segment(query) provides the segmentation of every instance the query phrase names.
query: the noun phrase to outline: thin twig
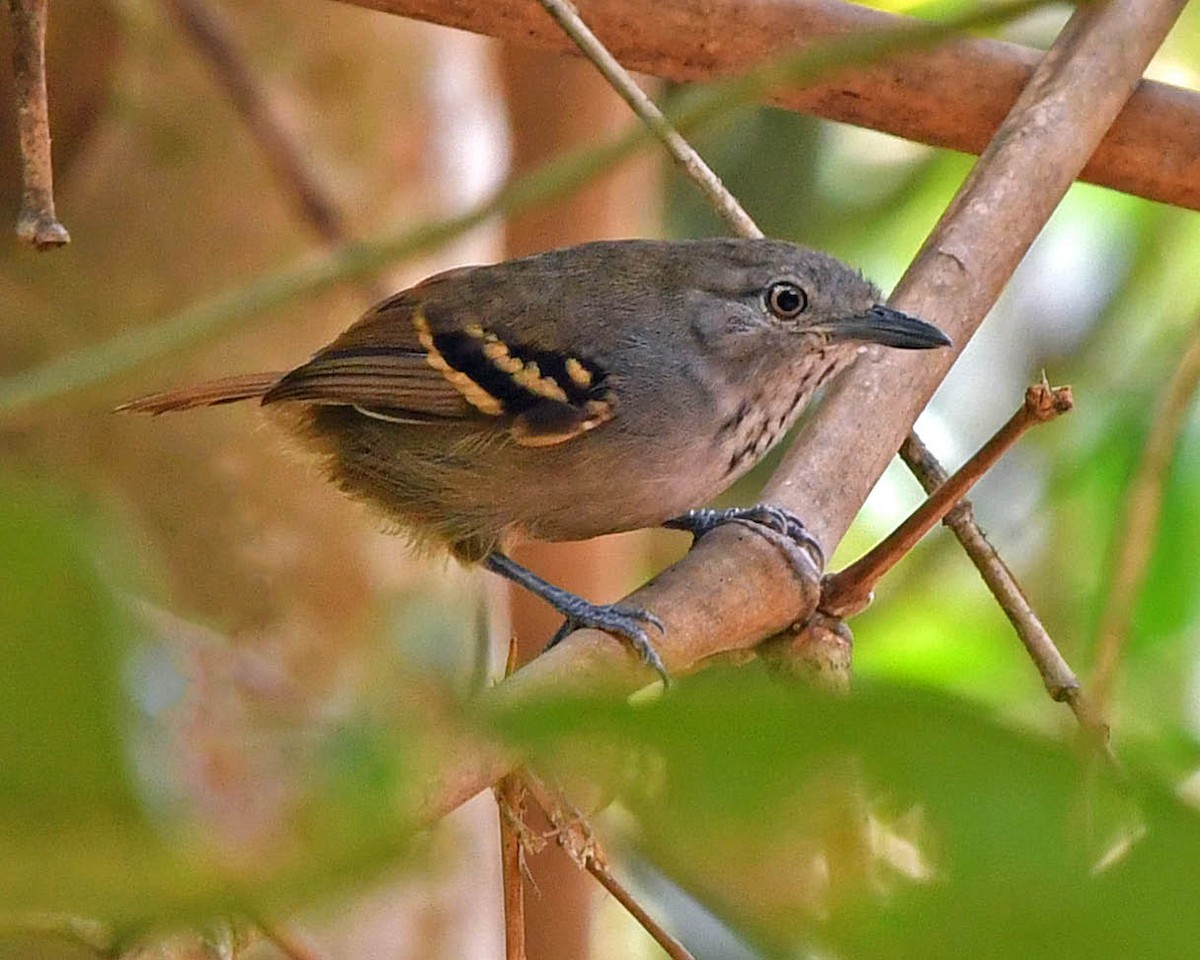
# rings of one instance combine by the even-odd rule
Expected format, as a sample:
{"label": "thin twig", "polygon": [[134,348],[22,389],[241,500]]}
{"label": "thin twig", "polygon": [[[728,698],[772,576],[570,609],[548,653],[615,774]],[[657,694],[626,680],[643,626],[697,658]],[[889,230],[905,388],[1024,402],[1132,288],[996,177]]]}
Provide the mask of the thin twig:
{"label": "thin twig", "polygon": [[694,960],[693,955],[655,920],[626,887],[617,880],[607,865],[607,858],[582,814],[574,808],[568,811],[563,801],[541,779],[526,771],[523,778],[529,793],[543,810],[554,829],[554,836],[573,861],[592,875],[630,914],[647,932],[672,960]]}
{"label": "thin twig", "polygon": [[713,171],[600,41],[581,18],[574,6],[565,0],[540,0],[542,5],[629,106],[634,113],[661,142],[678,165],[735,233],[744,237],[761,238],[763,233]]}
{"label": "thin twig", "polygon": [[14,90],[18,115],[18,128],[22,167],[22,198],[16,229],[17,237],[40,250],[54,249],[70,242],[69,232],[57,219],[55,211],[48,104],[46,88],[45,38],[49,0],[9,0],[13,49]]}
{"label": "thin twig", "polygon": [[[1003,609],[1036,666],[1048,692],[1053,699],[1067,703],[1085,728],[1094,728],[1098,723],[1084,700],[1078,679],[1057,648],[1011,571],[974,520],[972,503],[963,499],[949,511],[943,521],[953,532]],[[915,434],[910,434],[899,453],[928,493],[945,483],[948,477],[944,468]]]}
{"label": "thin twig", "polygon": [[499,816],[506,960],[526,960],[524,884],[524,838],[521,826],[525,803],[525,792],[520,776],[516,773],[509,773],[496,785],[495,794]]}
{"label": "thin twig", "polygon": [[253,922],[261,934],[271,943],[289,960],[323,960],[322,955],[314,950],[308,945],[297,939],[295,935],[285,928],[265,921],[260,917],[255,917]]}
{"label": "thin twig", "polygon": [[[499,781],[494,790],[498,810],[501,854],[506,960],[526,960],[524,884],[525,865],[524,858],[526,831],[523,824],[526,790],[519,770],[508,774]],[[504,671],[505,679],[516,670],[519,647],[513,635],[509,642]]]}
{"label": "thin twig", "polygon": [[844,616],[858,611],[865,607],[876,584],[931,529],[963,498],[970,489],[1028,429],[1069,411],[1073,404],[1070,387],[1051,388],[1044,383],[1028,387],[1023,405],[952,477],[935,489],[919,507],[888,536],[857,561],[824,579],[820,609],[833,616]]}
{"label": "thin twig", "polygon": [[1199,321],[1191,330],[1184,354],[1162,393],[1138,468],[1126,494],[1121,523],[1115,534],[1117,555],[1107,592],[1107,601],[1100,623],[1096,648],[1096,661],[1091,680],[1096,709],[1106,718],[1120,663],[1131,627],[1135,607],[1156,542],[1166,480],[1180,432],[1184,426],[1200,381],[1200,325]]}
{"label": "thin twig", "polygon": [[[250,65],[220,10],[205,0],[162,0],[169,14],[210,66],[259,147],[277,179],[294,202],[300,215],[328,246],[338,246],[350,239],[344,215],[306,158],[307,153],[296,133]],[[364,289],[373,301],[382,299],[388,291],[364,279]]]}

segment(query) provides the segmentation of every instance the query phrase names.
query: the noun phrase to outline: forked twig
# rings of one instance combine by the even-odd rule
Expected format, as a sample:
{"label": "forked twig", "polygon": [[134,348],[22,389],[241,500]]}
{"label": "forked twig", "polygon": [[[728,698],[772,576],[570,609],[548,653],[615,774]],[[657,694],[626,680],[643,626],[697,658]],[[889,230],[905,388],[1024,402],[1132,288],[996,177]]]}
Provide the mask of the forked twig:
{"label": "forked twig", "polygon": [[1071,410],[1073,403],[1070,387],[1051,388],[1043,382],[1028,388],[1023,405],[955,474],[942,484],[893,532],[861,558],[839,572],[825,577],[820,609],[833,616],[847,616],[865,607],[876,584],[931,529],[963,498],[970,489],[1029,428]]}
{"label": "forked twig", "polygon": [[672,960],[694,960],[693,955],[680,943],[654,920],[628,889],[615,878],[607,864],[607,859],[582,814],[568,807],[546,784],[527,770],[523,777],[525,787],[544,812],[554,829],[554,837],[577,865],[586,870],[613,896],[647,932]]}
{"label": "forked twig", "polygon": [[[1001,606],[1037,668],[1051,699],[1068,704],[1083,728],[1094,731],[1101,742],[1107,742],[1107,734],[1102,721],[1085,698],[1079,680],[1060,652],[1011,571],[974,520],[972,503],[963,499],[949,511],[943,521],[953,532],[991,591],[1001,602]],[[948,480],[946,471],[916,435],[912,434],[906,440],[899,453],[928,493]]]}

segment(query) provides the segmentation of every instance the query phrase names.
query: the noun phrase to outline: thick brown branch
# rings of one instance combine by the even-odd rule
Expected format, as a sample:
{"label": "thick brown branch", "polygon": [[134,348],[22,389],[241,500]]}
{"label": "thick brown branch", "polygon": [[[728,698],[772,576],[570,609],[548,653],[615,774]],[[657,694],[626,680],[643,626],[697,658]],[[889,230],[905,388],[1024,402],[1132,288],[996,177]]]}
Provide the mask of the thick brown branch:
{"label": "thick brown branch", "polygon": [[[946,326],[962,347],[999,295],[1001,288],[1117,113],[1181,8],[1182,0],[1114,0],[1078,12],[1037,70],[1037,74],[910,269],[892,301],[898,306]],[[836,544],[953,359],[894,357],[865,360],[834,390],[769,486],[769,499],[800,511],[824,545]],[[712,654],[749,647],[813,613],[819,588],[816,576],[801,577],[768,542],[741,527],[730,525],[710,533],[680,562],[630,597],[630,602],[654,611],[667,627],[657,646],[668,669],[678,674]],[[540,694],[558,694],[581,683],[608,683],[626,691],[654,679],[614,639],[596,631],[578,631],[496,688],[489,696],[507,705]],[[422,815],[435,818],[498,779],[510,768],[503,754],[468,754],[445,771],[443,783],[432,785]]]}
{"label": "thick brown branch", "polygon": [[[771,101],[786,108],[892,133],[910,140],[972,153],[983,150],[1031,77],[1041,51],[990,39],[964,38],[931,50],[904,55],[876,68],[848,70],[806,88],[779,91]],[[580,13],[617,59],[630,69],[690,83],[744,72],[748,66],[783,51],[796,51],[851,32],[888,29],[909,19],[835,0],[746,0],[718,8],[689,0],[657,0],[650,16],[644,0],[579,0]],[[1200,208],[1200,94],[1144,80],[1079,174],[1081,179],[1179,206]],[[481,33],[518,43],[571,53],[573,45],[545,15],[536,0],[345,0],[355,4]]]}
{"label": "thick brown branch", "polygon": [[67,244],[70,238],[66,228],[57,220],[55,212],[48,103],[46,88],[45,38],[49,0],[9,0],[12,29],[14,86],[18,117],[18,128],[22,165],[22,200],[16,227],[17,237],[40,250],[52,249]]}

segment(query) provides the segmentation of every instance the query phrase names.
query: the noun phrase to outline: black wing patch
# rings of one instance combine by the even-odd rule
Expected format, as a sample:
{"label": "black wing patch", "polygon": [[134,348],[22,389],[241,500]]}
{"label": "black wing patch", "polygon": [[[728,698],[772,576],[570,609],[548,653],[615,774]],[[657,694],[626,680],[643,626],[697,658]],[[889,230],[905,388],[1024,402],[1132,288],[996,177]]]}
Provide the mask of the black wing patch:
{"label": "black wing patch", "polygon": [[413,315],[414,326],[431,366],[442,372],[471,405],[486,415],[513,417],[512,434],[519,443],[532,446],[550,445],[566,441],[611,419],[615,411],[615,394],[606,372],[593,360],[508,342],[475,323],[461,329],[434,333],[420,310]]}
{"label": "black wing patch", "polygon": [[263,398],[264,403],[301,401],[352,406],[365,416],[402,424],[448,424],[481,416],[504,421],[519,444],[534,446],[558,444],[598,426],[615,416],[615,385],[600,364],[587,358],[510,342],[474,323],[455,329],[434,331],[419,304],[411,313],[411,327],[390,332],[398,342],[335,344],[282,378]]}

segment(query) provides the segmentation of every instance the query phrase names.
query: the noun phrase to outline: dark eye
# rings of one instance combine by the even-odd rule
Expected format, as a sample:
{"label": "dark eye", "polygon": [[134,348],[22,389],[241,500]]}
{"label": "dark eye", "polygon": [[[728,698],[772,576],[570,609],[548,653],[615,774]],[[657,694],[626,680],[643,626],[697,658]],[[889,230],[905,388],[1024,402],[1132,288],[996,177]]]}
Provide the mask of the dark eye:
{"label": "dark eye", "polygon": [[804,290],[793,282],[782,281],[771,284],[766,293],[766,303],[770,311],[780,319],[792,319],[802,313],[808,306],[808,297]]}

